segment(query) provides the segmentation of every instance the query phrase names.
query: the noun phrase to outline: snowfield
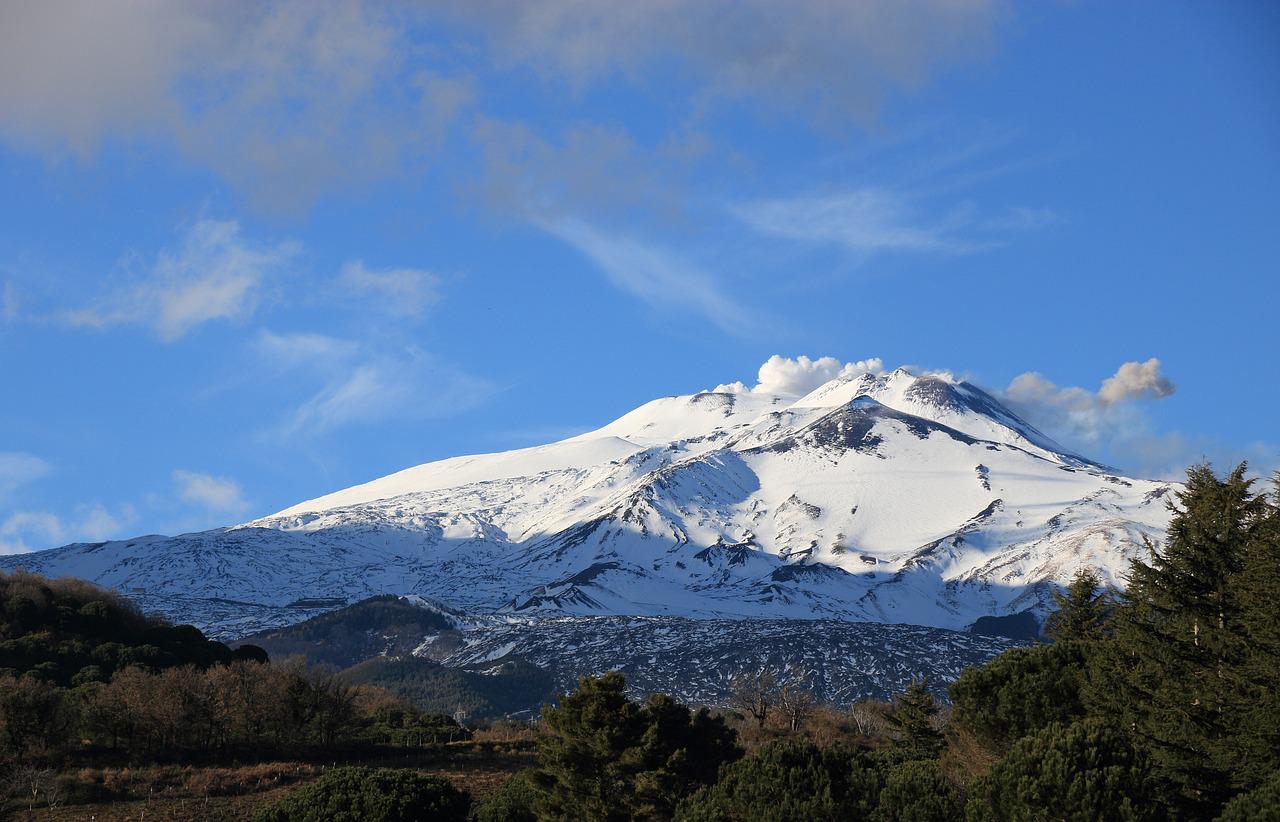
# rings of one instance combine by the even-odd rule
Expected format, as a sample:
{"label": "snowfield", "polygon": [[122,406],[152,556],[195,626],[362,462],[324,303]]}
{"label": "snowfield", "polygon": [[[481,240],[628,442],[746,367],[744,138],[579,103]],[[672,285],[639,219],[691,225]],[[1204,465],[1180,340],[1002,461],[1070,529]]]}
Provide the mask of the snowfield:
{"label": "snowfield", "polygon": [[536,448],[436,461],[303,503],[247,524],[173,537],[151,536],[0,558],[0,566],[84,577],[137,597],[146,606],[225,637],[299,620],[336,604],[386,592],[437,598],[472,613],[506,615],[517,623],[532,617],[638,616],[713,619],[795,619],[898,623],[962,630],[982,616],[1044,610],[1054,589],[1082,567],[1095,568],[1117,586],[1131,558],[1144,552],[1144,538],[1160,539],[1169,518],[1165,503],[1175,485],[1123,477],[1068,451],[970,383],[900,370],[832,381],[803,397],[753,392],[696,394],[655,400],[594,432]]}

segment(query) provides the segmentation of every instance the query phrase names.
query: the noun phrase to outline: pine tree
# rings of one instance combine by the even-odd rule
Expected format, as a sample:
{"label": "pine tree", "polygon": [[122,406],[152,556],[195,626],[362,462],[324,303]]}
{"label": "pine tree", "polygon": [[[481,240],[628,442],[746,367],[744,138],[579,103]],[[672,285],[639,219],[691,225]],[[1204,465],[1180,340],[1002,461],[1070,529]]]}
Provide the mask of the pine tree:
{"label": "pine tree", "polygon": [[894,697],[893,706],[886,718],[897,749],[902,752],[904,758],[917,759],[935,758],[943,746],[943,736],[934,724],[938,713],[937,701],[928,688],[928,678],[920,680],[913,680],[904,692]]}
{"label": "pine tree", "polygon": [[1054,593],[1057,610],[1046,619],[1045,634],[1055,641],[1092,641],[1100,639],[1105,635],[1110,617],[1110,607],[1099,577],[1093,569],[1079,569],[1064,593]]}
{"label": "pine tree", "polygon": [[1239,702],[1238,689],[1232,687],[1233,672],[1244,650],[1233,583],[1243,566],[1248,547],[1265,516],[1265,500],[1253,493],[1243,464],[1220,480],[1207,465],[1189,468],[1185,490],[1178,495],[1164,546],[1151,546],[1151,563],[1134,561],[1123,606],[1116,619],[1116,637],[1091,689],[1097,706],[1114,719],[1118,716],[1150,753],[1157,774],[1165,783],[1168,802],[1178,813],[1194,817],[1212,815],[1230,795],[1231,718]]}
{"label": "pine tree", "polygon": [[532,776],[543,794],[542,811],[548,815],[589,820],[623,820],[631,818],[629,783],[633,775],[635,763],[623,761],[623,756],[643,732],[644,721],[639,706],[626,697],[624,676],[613,671],[599,678],[583,677],[578,680],[578,691],[561,699],[557,707],[543,707],[542,716],[546,730],[539,741],[539,767]]}
{"label": "pine tree", "polygon": [[1273,773],[1280,773],[1280,472],[1273,479],[1272,498],[1260,526],[1254,530],[1235,587],[1244,641],[1243,657],[1234,684],[1240,694],[1238,709],[1232,715],[1233,744],[1230,749],[1233,787],[1249,791]]}
{"label": "pine tree", "polygon": [[989,753],[1000,756],[1019,738],[1034,733],[1055,722],[1067,723],[1083,716],[1085,712],[1081,694],[1082,676],[1094,644],[1078,641],[1060,641],[1052,643],[1008,650],[983,665],[965,669],[949,689],[953,710],[950,722],[967,728]]}
{"label": "pine tree", "polygon": [[1118,822],[1156,822],[1164,817],[1156,798],[1156,787],[1144,756],[1132,746],[1124,733],[1104,722],[1095,720],[1066,725],[1053,724],[1033,736],[1023,738],[972,787],[965,817],[972,822],[1023,820],[1029,822],[1090,822],[1109,819]]}
{"label": "pine tree", "polygon": [[720,766],[741,756],[733,730],[703,709],[695,713],[665,695],[653,695],[643,707],[626,697],[624,675],[612,672],[598,678],[582,677],[576,693],[561,698],[559,706],[543,708],[544,731],[538,745],[538,767],[529,775],[537,795],[538,818],[595,821],[670,818],[678,802],[694,790],[714,782]]}
{"label": "pine tree", "polygon": [[718,782],[696,792],[681,804],[674,818],[680,822],[726,822],[739,820],[757,822],[838,822],[871,818],[884,785],[883,775],[867,753],[838,743],[823,750],[807,740],[791,739],[773,742],[724,769]]}

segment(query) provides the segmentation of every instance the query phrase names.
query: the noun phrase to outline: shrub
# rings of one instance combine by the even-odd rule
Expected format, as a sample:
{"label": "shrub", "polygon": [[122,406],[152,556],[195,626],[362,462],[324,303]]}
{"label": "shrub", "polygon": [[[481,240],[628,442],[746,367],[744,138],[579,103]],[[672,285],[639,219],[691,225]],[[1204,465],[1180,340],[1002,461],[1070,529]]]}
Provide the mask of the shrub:
{"label": "shrub", "polygon": [[520,773],[507,780],[477,806],[472,815],[473,822],[535,822],[538,818],[536,811],[537,794],[527,773]]}
{"label": "shrub", "polygon": [[1083,715],[1080,674],[1086,665],[1084,645],[1073,641],[1008,650],[983,666],[966,669],[950,687],[949,693],[953,703],[952,722],[970,730],[984,746],[996,753],[1002,753],[1019,738],[1037,732],[1054,722],[1068,723]]}
{"label": "shrub", "polygon": [[1067,726],[1055,724],[1014,744],[1010,751],[992,767],[990,774],[975,784],[965,813],[970,822],[1017,819],[1029,822],[1090,822],[1103,819],[1121,822],[1151,822],[1164,818],[1146,759],[1131,746],[1127,738],[1116,729],[1092,720]]}
{"label": "shrub", "polygon": [[1278,771],[1252,791],[1240,795],[1228,802],[1219,818],[1217,822],[1280,822],[1280,771]]}
{"label": "shrub", "polygon": [[437,822],[461,822],[466,819],[470,805],[470,795],[456,789],[446,779],[418,774],[412,771],[383,768],[342,767],[330,771],[315,781],[296,790],[257,816],[258,822],[414,822],[428,819]]}
{"label": "shrub", "polygon": [[717,783],[697,792],[679,806],[676,819],[686,822],[725,822],[741,820],[755,822],[787,822],[803,819],[818,822],[866,818],[874,809],[884,782],[872,759],[865,754],[838,743],[824,750],[807,741],[784,741],[768,744],[756,753],[724,768]]}
{"label": "shrub", "polygon": [[880,792],[874,819],[878,822],[949,822],[962,816],[963,806],[956,789],[943,775],[934,761],[921,760],[904,763],[886,771],[883,788]]}

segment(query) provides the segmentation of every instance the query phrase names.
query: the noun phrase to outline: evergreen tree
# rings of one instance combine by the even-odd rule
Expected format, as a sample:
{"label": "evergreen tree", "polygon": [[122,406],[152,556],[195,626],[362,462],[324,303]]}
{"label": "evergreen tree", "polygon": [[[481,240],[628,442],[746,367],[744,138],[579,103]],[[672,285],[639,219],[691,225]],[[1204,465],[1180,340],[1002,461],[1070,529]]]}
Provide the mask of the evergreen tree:
{"label": "evergreen tree", "polygon": [[1084,715],[1082,672],[1093,645],[1075,640],[1008,650],[981,666],[966,668],[948,690],[954,707],[950,721],[967,728],[988,751],[996,755],[1003,754],[1013,742],[1024,736],[1034,733],[1055,722],[1068,723]]}
{"label": "evergreen tree", "polygon": [[1069,584],[1065,593],[1053,592],[1057,610],[1048,617],[1045,626],[1045,635],[1055,641],[1090,641],[1102,638],[1107,630],[1107,625],[1110,620],[1110,607],[1099,577],[1093,569],[1080,569]]}
{"label": "evergreen tree", "polygon": [[643,707],[627,698],[623,674],[612,672],[598,678],[580,677],[578,691],[561,699],[559,706],[543,708],[545,730],[539,741],[539,765],[530,776],[539,795],[537,812],[541,819],[617,820],[670,818],[677,803],[696,788],[714,782],[720,766],[741,756],[734,732],[704,709],[694,713],[665,695],[654,695]]}
{"label": "evergreen tree", "polygon": [[908,761],[886,771],[884,786],[878,795],[878,803],[872,818],[876,822],[948,822],[961,818],[963,809],[957,789],[942,774],[936,762],[928,760]]}
{"label": "evergreen tree", "polygon": [[1164,818],[1147,762],[1121,731],[1098,721],[1086,721],[1067,726],[1054,724],[1035,735],[1021,739],[971,790],[965,816],[971,822],[1018,820],[1022,822],[1095,822],[1103,819],[1118,822],[1152,822]]}
{"label": "evergreen tree", "polygon": [[754,754],[724,768],[720,779],[713,785],[698,791],[680,805],[675,818],[681,822],[836,822],[868,818],[874,811],[885,781],[874,762],[864,753],[839,744],[822,750],[807,740],[790,740],[771,743]]}
{"label": "evergreen tree", "polygon": [[936,757],[943,746],[943,736],[935,726],[938,709],[936,699],[928,689],[927,679],[913,680],[904,692],[894,697],[893,705],[886,718],[896,747],[905,759],[927,759]]}
{"label": "evergreen tree", "polygon": [[1258,786],[1246,793],[1240,794],[1227,804],[1216,822],[1280,822],[1280,769]]}
{"label": "evergreen tree", "polygon": [[1238,710],[1232,714],[1232,780],[1235,787],[1248,790],[1262,782],[1269,774],[1280,772],[1280,476],[1279,472],[1273,480],[1273,493],[1264,518],[1247,547],[1245,559],[1236,584],[1236,596],[1244,642],[1243,656],[1233,684],[1239,691]]}
{"label": "evergreen tree", "polygon": [[1186,488],[1171,505],[1173,514],[1164,546],[1151,546],[1151,563],[1134,560],[1123,607],[1117,616],[1115,641],[1098,669],[1099,678],[1090,689],[1099,711],[1122,720],[1151,755],[1154,767],[1165,784],[1168,803],[1183,816],[1211,816],[1231,794],[1232,717],[1239,708],[1240,690],[1232,687],[1233,673],[1244,651],[1240,610],[1233,585],[1242,569],[1249,545],[1254,542],[1267,510],[1265,499],[1254,494],[1243,464],[1220,480],[1207,465],[1188,469]]}

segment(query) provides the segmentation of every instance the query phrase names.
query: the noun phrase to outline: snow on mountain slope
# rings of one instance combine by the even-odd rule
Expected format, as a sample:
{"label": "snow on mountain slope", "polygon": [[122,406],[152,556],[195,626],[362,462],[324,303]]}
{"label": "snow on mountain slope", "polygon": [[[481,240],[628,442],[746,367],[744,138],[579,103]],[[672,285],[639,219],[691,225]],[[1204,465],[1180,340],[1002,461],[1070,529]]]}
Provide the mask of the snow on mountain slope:
{"label": "snow on mountain slope", "polygon": [[1160,537],[1166,524],[1168,484],[1122,478],[1065,450],[976,387],[943,375],[916,376],[901,370],[833,380],[803,397],[751,391],[702,393],[653,401],[596,431],[538,448],[431,462],[302,504],[245,525],[188,535],[80,545],[0,560],[0,565],[87,577],[141,597],[148,605],[221,633],[288,622],[319,601],[347,601],[381,592],[432,596],[474,612],[532,615],[653,615],[737,618],[776,617],[896,622],[962,629],[979,617],[1045,608],[1052,590],[1082,566],[1096,568],[1116,583],[1146,537]]}
{"label": "snow on mountain slope", "polygon": [[277,516],[342,507],[409,494],[463,486],[479,482],[530,476],[581,466],[590,466],[627,457],[643,449],[619,437],[605,435],[587,439],[579,438],[514,451],[450,458],[413,467],[376,480],[304,502],[280,512]]}

